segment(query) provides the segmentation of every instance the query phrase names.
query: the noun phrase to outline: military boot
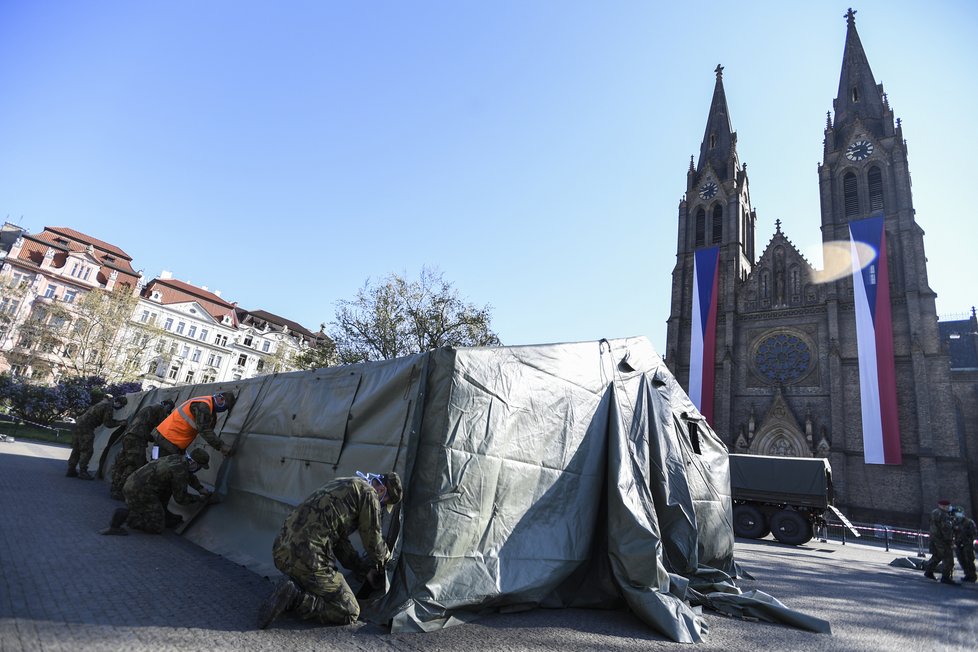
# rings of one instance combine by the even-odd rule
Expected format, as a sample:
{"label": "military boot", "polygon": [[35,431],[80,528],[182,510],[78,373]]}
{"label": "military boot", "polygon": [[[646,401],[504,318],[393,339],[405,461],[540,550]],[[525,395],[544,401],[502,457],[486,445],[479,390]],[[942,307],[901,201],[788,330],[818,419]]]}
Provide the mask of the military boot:
{"label": "military boot", "polygon": [[940,583],[945,584],[947,584],[956,586],[960,586],[960,582],[954,580],[950,577],[943,577],[940,579]]}
{"label": "military boot", "polygon": [[291,578],[285,577],[279,583],[273,591],[262,604],[259,612],[258,629],[266,629],[272,621],[284,612],[293,608],[303,593]]}
{"label": "military boot", "polygon": [[184,516],[166,510],[165,517],[165,528],[174,528],[180,525],[184,520]]}
{"label": "military boot", "polygon": [[84,480],[93,480],[96,478],[92,475],[91,475],[87,469],[83,469],[78,472],[77,477]]}
{"label": "military boot", "polygon": [[74,467],[69,467],[66,473],[66,477],[78,477],[78,472],[76,468]]}
{"label": "military boot", "polygon": [[123,527],[129,515],[129,508],[122,507],[114,510],[110,525],[110,527],[105,529],[99,533],[103,535],[127,535],[128,533]]}

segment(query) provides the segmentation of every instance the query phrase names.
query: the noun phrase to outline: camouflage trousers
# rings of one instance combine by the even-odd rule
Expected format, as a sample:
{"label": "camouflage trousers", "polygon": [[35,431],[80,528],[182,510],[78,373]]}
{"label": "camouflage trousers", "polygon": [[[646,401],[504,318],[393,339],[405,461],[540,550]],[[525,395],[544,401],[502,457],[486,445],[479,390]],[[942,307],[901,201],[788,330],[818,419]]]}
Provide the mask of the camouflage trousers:
{"label": "camouflage trousers", "polygon": [[73,469],[78,466],[79,470],[87,471],[89,463],[93,455],[95,434],[93,429],[81,429],[77,428],[73,431],[71,452],[68,461],[68,468]]}
{"label": "camouflage trousers", "polygon": [[164,531],[166,522],[166,507],[170,500],[171,495],[168,491],[165,496],[161,496],[155,492],[143,490],[124,491],[125,501],[130,511],[126,522],[130,528],[142,530],[148,533],[159,534]]}
{"label": "camouflage trousers", "polygon": [[932,538],[930,546],[931,557],[925,564],[925,570],[933,572],[939,568],[943,578],[951,578],[954,566],[954,555],[952,545],[942,542],[935,542]]}
{"label": "camouflage trousers", "polygon": [[147,441],[141,436],[125,435],[122,441],[122,449],[117,455],[113,464],[111,491],[114,494],[122,492],[125,481],[131,474],[147,463],[146,454]]}
{"label": "camouflage trousers", "polygon": [[302,595],[293,609],[302,619],[313,619],[322,624],[344,625],[355,623],[361,611],[359,605],[344,577],[336,568],[336,560],[330,544],[324,547],[313,546],[300,539],[294,539],[283,532],[276,539],[273,545],[273,559],[277,568],[292,579],[302,590]]}
{"label": "camouflage trousers", "polygon": [[964,573],[964,578],[972,580],[976,578],[976,557],[973,542],[968,541],[956,546],[957,557]]}

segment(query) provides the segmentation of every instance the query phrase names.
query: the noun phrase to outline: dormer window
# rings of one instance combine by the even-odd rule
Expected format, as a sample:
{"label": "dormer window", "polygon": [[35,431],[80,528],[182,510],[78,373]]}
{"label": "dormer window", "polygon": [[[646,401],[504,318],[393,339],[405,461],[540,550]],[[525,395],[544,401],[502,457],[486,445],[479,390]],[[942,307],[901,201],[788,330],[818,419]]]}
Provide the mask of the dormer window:
{"label": "dormer window", "polygon": [[854,104],[859,102],[859,92],[857,87],[853,87],[851,90],[851,100]]}
{"label": "dormer window", "polygon": [[710,149],[716,148],[715,147],[717,143],[717,139],[716,134],[711,134],[709,138],[709,145]]}
{"label": "dormer window", "polygon": [[64,238],[59,237],[54,239],[57,244],[68,246],[66,245],[70,245],[68,240]]}
{"label": "dormer window", "polygon": [[222,321],[225,324],[229,324],[231,323],[231,319],[230,315],[224,315]]}
{"label": "dormer window", "polygon": [[155,301],[160,301],[161,299],[161,292],[157,290],[154,290],[151,295],[151,299]]}

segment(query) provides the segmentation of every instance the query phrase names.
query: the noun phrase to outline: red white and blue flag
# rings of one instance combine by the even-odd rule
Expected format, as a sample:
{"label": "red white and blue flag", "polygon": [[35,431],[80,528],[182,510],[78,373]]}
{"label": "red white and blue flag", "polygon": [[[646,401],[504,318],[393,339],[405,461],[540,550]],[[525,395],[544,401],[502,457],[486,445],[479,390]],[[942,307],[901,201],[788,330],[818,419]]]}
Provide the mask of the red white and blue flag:
{"label": "red white and blue flag", "polygon": [[[864,461],[868,464],[902,464],[898,421],[891,311],[886,250],[886,239],[883,216],[849,222],[852,263],[864,452]],[[857,246],[858,242],[869,246]]]}
{"label": "red white and blue flag", "polygon": [[719,251],[718,247],[698,249],[694,254],[692,319],[690,353],[689,389],[688,393],[691,400],[709,424],[713,425],[714,385],[715,365]]}

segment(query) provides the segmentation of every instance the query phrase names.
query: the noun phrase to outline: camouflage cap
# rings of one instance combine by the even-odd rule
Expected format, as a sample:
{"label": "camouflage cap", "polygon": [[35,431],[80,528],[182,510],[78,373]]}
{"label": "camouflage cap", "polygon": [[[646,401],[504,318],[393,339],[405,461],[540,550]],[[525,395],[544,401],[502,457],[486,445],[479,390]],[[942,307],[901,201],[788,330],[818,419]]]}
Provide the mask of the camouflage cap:
{"label": "camouflage cap", "polygon": [[210,457],[206,450],[202,448],[197,448],[190,452],[189,456],[201,466],[201,468],[208,469]]}
{"label": "camouflage cap", "polygon": [[403,487],[399,475],[395,472],[391,471],[383,475],[383,483],[387,489],[387,496],[388,498],[387,507],[389,513],[395,504],[400,503],[403,497]]}

